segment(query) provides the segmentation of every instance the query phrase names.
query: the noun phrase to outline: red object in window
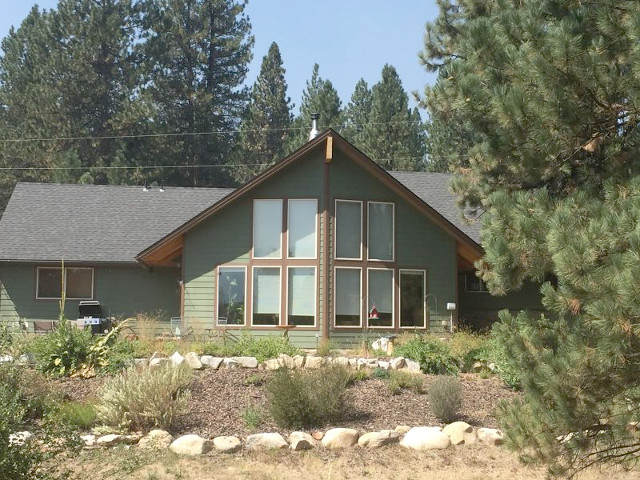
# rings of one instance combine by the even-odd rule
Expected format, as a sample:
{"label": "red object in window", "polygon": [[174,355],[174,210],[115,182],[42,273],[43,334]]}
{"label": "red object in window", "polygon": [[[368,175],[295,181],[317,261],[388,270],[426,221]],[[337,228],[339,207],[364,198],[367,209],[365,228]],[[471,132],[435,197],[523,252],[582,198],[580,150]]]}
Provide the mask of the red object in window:
{"label": "red object in window", "polygon": [[379,320],[379,315],[377,309],[375,305],[373,305],[368,317],[369,320]]}

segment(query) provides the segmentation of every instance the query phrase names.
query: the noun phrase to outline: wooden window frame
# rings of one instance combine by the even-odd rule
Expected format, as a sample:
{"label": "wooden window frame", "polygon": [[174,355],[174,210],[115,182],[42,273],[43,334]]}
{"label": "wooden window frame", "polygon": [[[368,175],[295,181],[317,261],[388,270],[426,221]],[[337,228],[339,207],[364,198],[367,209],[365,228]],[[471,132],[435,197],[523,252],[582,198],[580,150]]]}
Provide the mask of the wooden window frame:
{"label": "wooden window frame", "polygon": [[[247,323],[248,303],[248,299],[247,295],[248,291],[248,271],[247,265],[231,264],[225,264],[221,265],[218,265],[215,270],[216,279],[215,294],[215,325],[219,327],[221,326],[228,327],[237,327],[239,328],[246,327]],[[220,270],[225,268],[232,269],[244,269],[244,308],[243,323],[240,325],[227,325],[229,324],[221,325],[219,323],[219,292]]]}
{"label": "wooden window frame", "polygon": [[[251,314],[249,326],[253,328],[262,328],[275,329],[283,325],[283,277],[282,273],[283,269],[282,265],[265,264],[255,265],[255,264],[251,266]],[[278,323],[275,325],[262,325],[254,323],[254,290],[255,270],[258,268],[278,269],[279,273],[279,291],[278,300],[279,304],[278,313]]]}
{"label": "wooden window frame", "polygon": [[[284,258],[283,251],[284,244],[283,240],[284,234],[284,220],[282,216],[285,204],[285,200],[281,198],[260,198],[258,199],[253,199],[252,208],[252,235],[251,258],[258,260],[281,260]],[[279,239],[280,249],[280,255],[271,257],[261,257],[255,256],[256,237],[255,226],[256,217],[255,212],[256,203],[262,201],[272,202],[279,201],[281,204],[281,218]]]}
{"label": "wooden window frame", "polygon": [[[292,198],[288,199],[287,198],[286,209],[286,260],[318,260],[318,223],[319,215],[318,208],[319,202],[317,198]],[[291,202],[301,201],[315,202],[315,213],[314,222],[315,226],[314,245],[314,257],[297,257],[289,255],[290,237],[290,220]]]}
{"label": "wooden window frame", "polygon": [[[335,260],[342,261],[362,261],[364,257],[365,231],[364,233],[364,200],[339,199],[335,199],[334,202],[334,254],[333,256]],[[337,246],[338,248],[338,216],[337,207],[339,202],[346,203],[360,203],[360,244],[359,257],[338,257]]]}
{"label": "wooden window frame", "polygon": [[464,289],[465,293],[476,294],[487,294],[489,293],[483,280],[477,277],[479,282],[479,290],[469,289],[468,285],[468,281],[470,274],[475,276],[475,272],[467,272],[463,273],[464,281]]}
{"label": "wooden window frame", "polygon": [[293,327],[293,325],[289,323],[289,280],[290,270],[296,268],[312,268],[314,272],[314,321],[313,325],[296,325],[295,328],[299,328],[318,329],[318,318],[319,314],[318,309],[318,267],[315,265],[286,265],[285,293],[284,297],[285,309],[284,323],[280,324],[289,327]]}
{"label": "wooden window frame", "polygon": [[[62,286],[65,292],[65,300],[81,301],[84,300],[93,300],[95,293],[95,271],[94,267],[72,266],[59,267],[51,266],[38,266],[36,269],[36,300],[61,300],[62,296],[54,297],[43,297],[39,296],[39,285],[40,271],[45,269],[50,270],[62,270]],[[66,288],[67,270],[70,269],[76,269],[91,270],[91,297],[72,297],[66,296]]]}
{"label": "wooden window frame", "polygon": [[[396,323],[396,291],[397,287],[396,282],[396,273],[397,269],[393,267],[388,268],[380,267],[367,267],[367,291],[365,312],[367,329],[384,330],[395,329]],[[373,326],[369,325],[369,313],[370,309],[369,304],[370,299],[369,295],[370,273],[372,270],[383,271],[391,271],[392,273],[391,279],[392,299],[391,298],[392,309],[391,326]]]}
{"label": "wooden window frame", "polygon": [[[399,309],[398,322],[398,328],[404,330],[410,330],[427,329],[429,324],[429,318],[430,314],[428,308],[426,297],[427,297],[427,269],[420,269],[402,268],[398,270],[398,305]],[[402,272],[419,273],[423,275],[424,295],[422,299],[424,315],[423,316],[423,326],[402,326],[402,320],[401,316],[402,308],[402,296],[401,292],[402,286]]]}
{"label": "wooden window frame", "polygon": [[[333,274],[333,307],[333,325],[334,329],[342,329],[347,330],[352,329],[362,330],[364,322],[363,321],[362,305],[363,293],[363,266],[335,266]],[[360,273],[360,286],[358,298],[359,304],[359,314],[360,320],[358,325],[351,325],[341,326],[337,325],[336,320],[337,313],[336,312],[336,302],[337,296],[335,292],[336,280],[338,270],[358,270]]]}
{"label": "wooden window frame", "polygon": [[[396,235],[395,226],[396,222],[395,209],[395,203],[386,201],[377,201],[373,200],[371,201],[367,201],[367,230],[366,234],[367,256],[367,261],[380,262],[388,262],[395,263],[396,249]],[[371,234],[370,229],[370,208],[371,204],[387,204],[392,206],[392,255],[391,259],[379,259],[370,257],[370,248],[369,250]]]}

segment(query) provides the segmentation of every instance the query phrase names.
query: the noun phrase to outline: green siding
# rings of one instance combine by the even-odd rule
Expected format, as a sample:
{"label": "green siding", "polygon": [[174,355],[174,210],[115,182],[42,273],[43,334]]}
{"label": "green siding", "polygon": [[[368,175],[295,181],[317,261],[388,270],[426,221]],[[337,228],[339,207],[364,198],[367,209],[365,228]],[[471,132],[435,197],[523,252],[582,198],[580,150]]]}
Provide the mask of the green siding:
{"label": "green siding", "polygon": [[[94,270],[94,299],[100,301],[104,315],[118,317],[130,317],[137,313],[161,311],[168,316],[179,316],[179,273],[178,269],[161,268],[151,271],[138,267],[96,266]],[[2,265],[0,269],[0,322],[14,322],[21,318],[28,321],[41,320],[54,320],[58,318],[59,304],[58,300],[35,300],[36,265]],[[65,307],[65,315],[70,319],[78,318],[78,300],[67,300]]]}

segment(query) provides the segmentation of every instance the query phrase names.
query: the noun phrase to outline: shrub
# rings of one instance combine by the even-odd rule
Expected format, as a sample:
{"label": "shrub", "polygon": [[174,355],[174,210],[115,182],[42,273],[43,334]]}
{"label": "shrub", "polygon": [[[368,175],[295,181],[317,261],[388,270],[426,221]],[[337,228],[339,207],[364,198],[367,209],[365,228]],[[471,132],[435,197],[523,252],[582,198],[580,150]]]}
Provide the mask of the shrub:
{"label": "shrub", "polygon": [[269,397],[270,412],[276,424],[283,428],[298,428],[322,425],[340,419],[346,408],[345,401],[345,393],[351,378],[349,371],[342,367],[330,366],[315,370],[290,370],[283,368],[276,371],[266,386]]}
{"label": "shrub", "polygon": [[418,362],[423,372],[429,374],[440,374],[453,375],[458,373],[459,369],[456,360],[452,355],[449,346],[444,342],[435,337],[428,335],[414,335],[405,342],[394,349],[394,355],[407,357]]}
{"label": "shrub", "polygon": [[95,423],[97,415],[93,404],[86,402],[63,402],[57,406],[54,416],[56,420],[66,425],[86,430],[90,429]]}
{"label": "shrub", "polygon": [[366,369],[361,369],[359,370],[349,370],[350,379],[349,380],[349,385],[351,385],[355,383],[355,382],[362,381],[369,379],[371,377],[371,373]]}
{"label": "shrub", "polygon": [[459,380],[455,377],[440,377],[433,381],[429,388],[429,399],[431,408],[435,416],[443,422],[447,424],[456,420],[462,403],[461,398],[461,388]]}
{"label": "shrub", "polygon": [[316,355],[321,356],[331,356],[337,351],[337,347],[334,341],[326,339],[322,339],[318,345],[316,351]]}
{"label": "shrub", "polygon": [[262,424],[262,413],[260,409],[254,406],[249,406],[244,409],[242,413],[242,417],[248,429],[253,430]]}
{"label": "shrub", "polygon": [[236,342],[223,345],[211,342],[207,343],[202,346],[202,350],[206,355],[239,356],[249,356],[256,357],[259,363],[271,358],[275,358],[282,353],[287,354],[291,356],[301,354],[302,350],[295,346],[290,344],[286,338],[279,336],[272,336],[254,337],[244,331]]}
{"label": "shrub", "polygon": [[188,390],[193,374],[189,367],[184,365],[177,367],[170,364],[166,364],[161,366],[152,368],[148,367],[140,368],[130,367],[115,377],[106,381],[99,395],[100,401],[96,408],[98,420],[105,424],[123,429],[138,430],[145,430],[153,428],[170,428],[178,416],[185,411],[190,394]]}
{"label": "shrub", "polygon": [[423,390],[423,378],[421,374],[415,374],[407,372],[393,370],[389,372],[388,385],[390,392],[394,395],[399,394],[404,389],[408,389],[421,394]]}
{"label": "shrub", "polygon": [[490,341],[490,348],[487,359],[495,365],[495,371],[507,386],[514,389],[521,389],[521,376],[513,360],[508,354],[504,346],[504,343],[500,342],[492,332],[492,337]]}
{"label": "shrub", "polygon": [[449,344],[452,356],[457,359],[459,365],[462,371],[470,373],[473,369],[473,365],[479,362],[486,368],[489,362],[489,356],[491,348],[489,336],[464,331],[460,331],[452,335],[449,341]]}
{"label": "shrub", "polygon": [[373,370],[371,377],[378,379],[385,380],[390,378],[390,371],[385,369],[378,367]]}
{"label": "shrub", "polygon": [[91,333],[87,330],[79,329],[67,320],[61,319],[53,332],[40,336],[31,344],[32,352],[36,357],[39,367],[43,372],[59,376],[69,375],[77,371],[88,359],[92,338]]}

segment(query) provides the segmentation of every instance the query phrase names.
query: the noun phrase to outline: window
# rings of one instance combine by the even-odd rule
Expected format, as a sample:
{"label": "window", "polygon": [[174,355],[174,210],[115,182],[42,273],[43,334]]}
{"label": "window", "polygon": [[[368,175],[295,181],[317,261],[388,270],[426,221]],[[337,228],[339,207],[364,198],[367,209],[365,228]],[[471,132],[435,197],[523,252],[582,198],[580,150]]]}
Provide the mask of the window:
{"label": "window", "polygon": [[335,300],[334,310],[335,312],[335,327],[361,327],[361,268],[335,268],[334,296]]}
{"label": "window", "polygon": [[300,200],[290,200],[288,212],[288,258],[305,258],[312,259],[316,258],[316,237],[317,215],[317,199],[304,199]]}
{"label": "window", "polygon": [[288,313],[287,321],[288,325],[307,326],[311,326],[315,325],[316,308],[316,280],[315,267],[290,267],[288,270],[288,282],[287,291],[288,296],[287,315]]}
{"label": "window", "polygon": [[253,272],[253,315],[252,324],[258,326],[272,326],[279,325],[280,313],[280,302],[281,298],[280,289],[280,267],[254,267]]}
{"label": "window", "polygon": [[[394,279],[394,270],[390,269],[369,269],[367,286],[368,290],[368,327],[393,327]],[[375,305],[378,315],[378,319],[372,318],[370,312]]]}
{"label": "window", "polygon": [[426,272],[422,270],[400,270],[399,278],[400,286],[400,328],[424,328],[426,325],[426,311],[425,307],[426,285]]}
{"label": "window", "polygon": [[276,199],[272,200],[254,200],[253,223],[253,244],[254,248],[253,253],[254,258],[281,258],[282,211],[283,200]]}
{"label": "window", "polygon": [[246,267],[219,267],[218,272],[218,299],[217,303],[218,309],[217,313],[218,317],[217,321],[218,325],[245,325],[245,299],[246,277]]}
{"label": "window", "polygon": [[393,261],[394,257],[394,204],[383,202],[368,202],[368,259],[373,260],[382,260]]}
{"label": "window", "polygon": [[472,272],[464,274],[465,292],[480,293],[487,293],[488,291],[485,282],[476,276],[475,272]]}
{"label": "window", "polygon": [[336,243],[335,254],[336,258],[347,259],[362,259],[362,202],[358,201],[352,201],[336,200],[336,223]]}
{"label": "window", "polygon": [[93,299],[93,282],[94,272],[93,268],[79,267],[66,267],[64,270],[64,278],[62,278],[62,269],[59,267],[38,267],[37,272],[37,285],[36,298],[41,299],[60,299],[62,290],[64,289],[66,298],[70,300],[77,299]]}

